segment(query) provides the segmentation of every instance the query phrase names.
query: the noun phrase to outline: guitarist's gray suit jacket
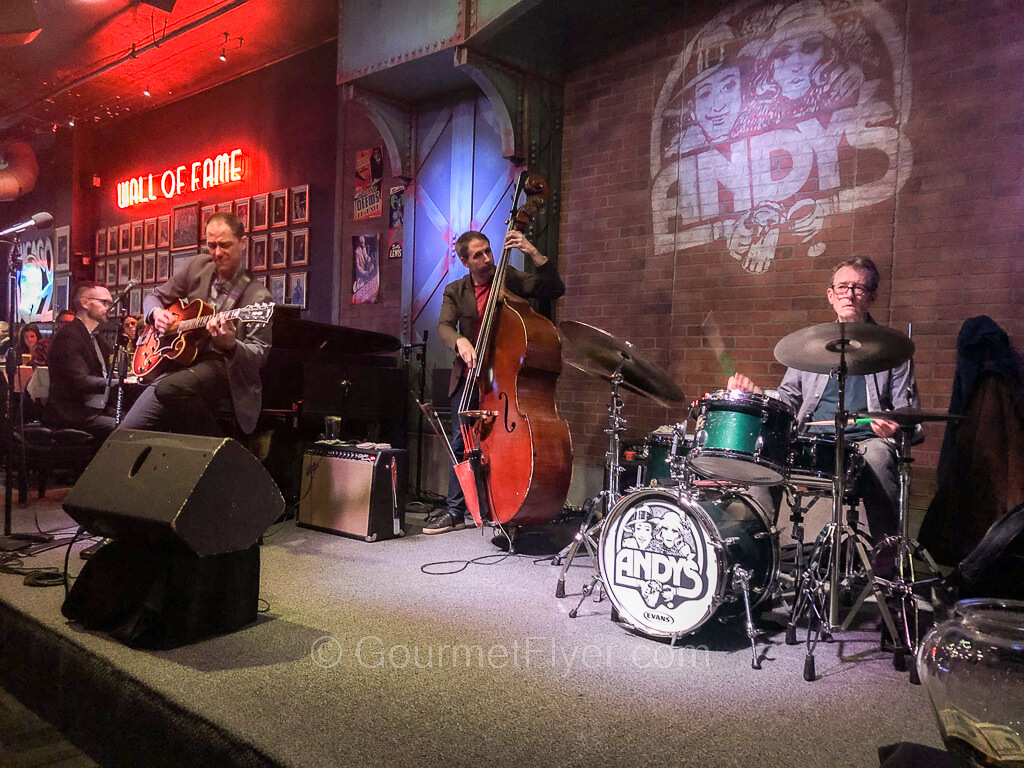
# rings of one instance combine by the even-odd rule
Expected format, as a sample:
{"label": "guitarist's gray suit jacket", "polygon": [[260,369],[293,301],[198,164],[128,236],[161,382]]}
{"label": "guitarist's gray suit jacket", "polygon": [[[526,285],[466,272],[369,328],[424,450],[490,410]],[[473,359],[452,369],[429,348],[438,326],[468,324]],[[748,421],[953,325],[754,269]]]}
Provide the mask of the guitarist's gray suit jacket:
{"label": "guitarist's gray suit jacket", "polygon": [[[271,324],[253,324],[239,323],[236,332],[236,347],[233,353],[225,354],[233,406],[237,422],[244,433],[249,434],[254,430],[261,409],[262,387],[260,372],[266,362],[272,339]],[[148,323],[152,311],[159,307],[166,308],[181,298],[198,299],[210,303],[210,290],[215,268],[210,254],[199,254],[185,269],[147,295],[143,304],[143,311]],[[271,295],[263,284],[254,280],[248,284],[233,308],[272,301]]]}

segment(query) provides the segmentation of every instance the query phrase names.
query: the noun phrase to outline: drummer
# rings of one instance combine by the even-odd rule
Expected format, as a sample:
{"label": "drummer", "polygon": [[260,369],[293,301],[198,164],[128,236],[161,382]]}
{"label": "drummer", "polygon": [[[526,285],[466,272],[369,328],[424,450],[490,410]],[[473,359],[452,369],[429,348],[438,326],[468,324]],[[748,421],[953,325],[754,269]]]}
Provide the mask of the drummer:
{"label": "drummer", "polygon": [[[896,533],[898,528],[899,486],[895,434],[900,425],[889,420],[875,420],[867,424],[855,424],[847,427],[847,438],[856,443],[864,457],[865,465],[853,490],[863,500],[872,542],[876,545],[887,536]],[[914,409],[919,407],[911,360],[896,367],[873,374],[846,377],[845,407],[848,412],[889,410],[908,406]],[[868,311],[876,298],[880,275],[875,263],[867,257],[856,257],[835,266],[826,296],[839,322],[874,322]],[[796,409],[798,431],[803,431],[805,423],[833,420],[838,406],[838,380],[828,374],[811,373],[788,368],[777,391],[771,394]],[[727,389],[763,393],[749,377],[736,372],[729,379]],[[781,502],[781,491],[771,493],[776,515]],[[834,435],[833,427],[824,429]]]}

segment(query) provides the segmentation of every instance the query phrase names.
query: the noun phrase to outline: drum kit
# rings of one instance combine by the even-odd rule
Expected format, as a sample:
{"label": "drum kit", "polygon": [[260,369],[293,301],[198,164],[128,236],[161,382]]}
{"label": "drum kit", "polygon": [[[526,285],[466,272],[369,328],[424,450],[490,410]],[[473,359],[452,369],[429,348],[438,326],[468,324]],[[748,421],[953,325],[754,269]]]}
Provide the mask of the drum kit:
{"label": "drum kit", "polygon": [[[806,617],[808,646],[803,678],[815,680],[813,649],[820,638],[828,640],[839,623],[840,595],[848,595],[859,577],[867,581],[841,627],[845,632],[866,599],[874,594],[885,625],[899,646],[893,662],[900,669],[918,642],[917,592],[935,579],[916,580],[915,559],[937,576],[937,565],[908,532],[910,441],[913,428],[925,421],[949,420],[949,415],[906,410],[850,414],[845,409],[846,376],[872,374],[901,364],[913,356],[914,342],[898,331],[868,323],[826,323],[789,334],[775,348],[776,360],[794,369],[835,375],[840,387],[834,435],[797,434],[796,414],[789,405],[773,397],[738,390],[710,392],[692,404],[686,422],[660,427],[643,442],[637,485],[621,491],[623,416],[622,389],[665,404],[682,402],[684,394],[665,371],[644,358],[634,345],[588,324],[568,320],[559,325],[569,364],[610,384],[604,489],[586,505],[584,521],[571,543],[553,561],[561,567],[555,594],[564,598],[566,572],[577,554],[589,554],[594,570],[570,616],[575,617],[584,600],[596,590],[610,598],[613,620],[638,634],[677,641],[714,618],[723,622],[744,617],[754,669],[760,669],[755,616],[780,596],[781,547],[772,509],[765,509],[749,491],[753,486],[780,486],[790,496],[797,557],[786,643],[795,645],[797,623]],[[844,428],[852,416],[859,420],[883,419],[897,422],[900,530],[880,545],[895,553],[895,575],[876,576],[864,537],[842,512],[844,501],[854,510],[857,499],[848,493],[863,468],[863,458],[856,445],[846,441]],[[832,497],[832,515],[804,563],[802,499]],[[900,606],[894,618],[885,597]]]}

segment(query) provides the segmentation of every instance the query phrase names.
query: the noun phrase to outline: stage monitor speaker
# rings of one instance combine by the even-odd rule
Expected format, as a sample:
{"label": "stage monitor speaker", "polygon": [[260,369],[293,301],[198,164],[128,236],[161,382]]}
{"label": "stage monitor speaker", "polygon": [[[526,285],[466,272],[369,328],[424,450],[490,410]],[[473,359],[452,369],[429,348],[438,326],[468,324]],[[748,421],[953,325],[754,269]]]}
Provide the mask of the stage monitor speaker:
{"label": "stage monitor speaker", "polygon": [[177,0],[141,0],[141,4],[149,5],[168,13],[172,12],[173,9]]}
{"label": "stage monitor speaker", "polygon": [[307,448],[303,461],[298,522],[300,526],[371,541],[384,540],[404,535],[408,474],[408,455],[406,450],[345,447],[319,443]]}
{"label": "stage monitor speaker", "polygon": [[0,0],[0,48],[10,47],[30,43],[41,31],[33,0]]}
{"label": "stage monitor speaker", "polygon": [[267,471],[251,453],[235,440],[120,429],[110,436],[64,500],[63,509],[77,522],[94,535],[149,544],[165,544],[181,547],[199,557],[244,550],[256,543],[266,528],[283,514],[285,500]]}

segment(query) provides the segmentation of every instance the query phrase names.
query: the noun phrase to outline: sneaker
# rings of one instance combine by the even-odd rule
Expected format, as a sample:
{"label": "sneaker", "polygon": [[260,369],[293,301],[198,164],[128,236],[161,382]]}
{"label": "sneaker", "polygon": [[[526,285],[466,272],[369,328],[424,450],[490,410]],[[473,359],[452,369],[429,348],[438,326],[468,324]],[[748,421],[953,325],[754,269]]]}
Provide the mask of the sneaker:
{"label": "sneaker", "polygon": [[428,535],[435,534],[439,534],[456,530],[461,530],[465,528],[464,515],[446,511],[424,527],[423,533]]}

